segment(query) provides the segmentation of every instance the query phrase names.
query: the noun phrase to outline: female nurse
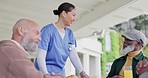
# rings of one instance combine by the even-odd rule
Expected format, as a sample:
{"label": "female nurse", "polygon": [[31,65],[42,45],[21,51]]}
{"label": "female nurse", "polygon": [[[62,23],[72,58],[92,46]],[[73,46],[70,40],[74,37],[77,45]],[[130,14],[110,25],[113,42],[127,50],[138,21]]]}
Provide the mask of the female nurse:
{"label": "female nurse", "polygon": [[35,66],[38,70],[42,71],[42,73],[46,74],[50,73],[49,74],[55,73],[56,74],[60,74],[65,76],[65,71],[64,69],[65,63],[68,57],[69,57],[76,70],[78,71],[81,77],[82,78],[89,78],[89,77],[84,71],[81,63],[77,53],[75,49],[76,45],[76,39],[74,37],[72,30],[69,28],[68,28],[75,20],[76,13],[76,9],[74,5],[70,3],[66,2],[64,3],[62,3],[58,8],[58,10],[53,10],[53,13],[56,15],[58,15],[58,19],[57,22],[49,24],[43,27],[41,31],[41,41],[39,43],[37,53],[37,58],[35,62]]}

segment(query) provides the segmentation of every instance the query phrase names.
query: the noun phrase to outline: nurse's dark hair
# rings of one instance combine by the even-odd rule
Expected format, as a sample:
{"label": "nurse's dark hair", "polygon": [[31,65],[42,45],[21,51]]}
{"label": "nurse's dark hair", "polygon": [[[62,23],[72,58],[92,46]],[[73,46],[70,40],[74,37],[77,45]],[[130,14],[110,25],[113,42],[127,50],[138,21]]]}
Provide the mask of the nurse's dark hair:
{"label": "nurse's dark hair", "polygon": [[66,2],[62,3],[58,8],[58,10],[53,10],[53,12],[54,14],[59,16],[62,12],[63,11],[67,12],[65,13],[71,12],[74,8],[75,10],[75,6],[73,4]]}

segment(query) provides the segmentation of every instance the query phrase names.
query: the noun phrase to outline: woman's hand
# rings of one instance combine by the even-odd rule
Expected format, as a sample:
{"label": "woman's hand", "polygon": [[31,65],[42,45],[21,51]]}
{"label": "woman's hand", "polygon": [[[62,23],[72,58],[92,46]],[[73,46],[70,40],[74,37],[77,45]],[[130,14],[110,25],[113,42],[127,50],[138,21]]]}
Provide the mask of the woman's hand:
{"label": "woman's hand", "polygon": [[89,77],[83,70],[80,74],[81,78],[89,78]]}

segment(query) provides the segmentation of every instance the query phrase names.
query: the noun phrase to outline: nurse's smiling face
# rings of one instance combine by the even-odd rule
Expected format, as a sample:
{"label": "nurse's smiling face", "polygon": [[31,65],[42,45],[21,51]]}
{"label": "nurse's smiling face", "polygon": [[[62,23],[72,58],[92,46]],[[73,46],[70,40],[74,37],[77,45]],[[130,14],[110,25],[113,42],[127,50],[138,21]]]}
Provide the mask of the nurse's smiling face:
{"label": "nurse's smiling face", "polygon": [[74,9],[69,12],[65,13],[65,16],[64,21],[66,26],[70,26],[76,19],[76,14],[77,10],[75,9]]}

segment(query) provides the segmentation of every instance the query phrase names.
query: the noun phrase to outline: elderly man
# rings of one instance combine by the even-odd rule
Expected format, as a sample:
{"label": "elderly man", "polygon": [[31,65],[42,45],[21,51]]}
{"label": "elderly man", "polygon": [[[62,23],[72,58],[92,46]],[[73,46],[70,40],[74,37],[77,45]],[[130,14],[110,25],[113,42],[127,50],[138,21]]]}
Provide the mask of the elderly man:
{"label": "elderly man", "polygon": [[[0,78],[51,78],[49,74],[44,75],[40,72],[36,70],[33,63],[27,58],[28,52],[30,52],[35,51],[36,45],[37,47],[39,40],[40,42],[40,34],[38,25],[34,21],[27,19],[20,19],[20,20],[16,22],[15,26],[13,28],[13,32],[12,39],[10,40],[6,40],[0,41],[0,61],[1,59],[0,66]],[[60,78],[64,78],[62,77],[57,77]]]}
{"label": "elderly man", "polygon": [[144,34],[141,32],[137,30],[134,30],[134,29],[122,35],[124,39],[123,48],[121,50],[122,54],[123,54],[125,55],[119,58],[114,61],[110,71],[107,77],[108,78],[112,77],[113,78],[123,78],[124,76],[124,67],[127,66],[132,66],[132,68],[133,78],[139,78],[139,76],[136,72],[136,67],[137,63],[141,60],[148,60],[148,57],[144,56],[141,50],[146,46],[147,42],[146,40],[147,40]]}
{"label": "elderly man", "polygon": [[137,74],[141,75],[138,77],[140,78],[147,78],[148,76],[148,61],[144,60],[142,61],[140,61],[137,65]]}

